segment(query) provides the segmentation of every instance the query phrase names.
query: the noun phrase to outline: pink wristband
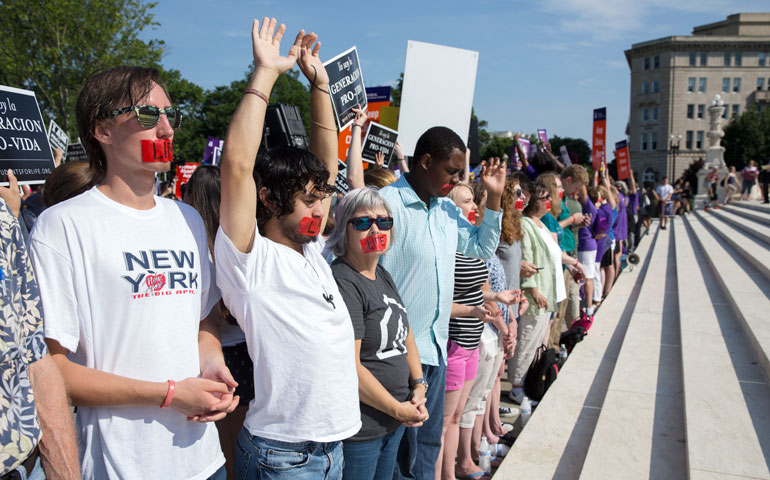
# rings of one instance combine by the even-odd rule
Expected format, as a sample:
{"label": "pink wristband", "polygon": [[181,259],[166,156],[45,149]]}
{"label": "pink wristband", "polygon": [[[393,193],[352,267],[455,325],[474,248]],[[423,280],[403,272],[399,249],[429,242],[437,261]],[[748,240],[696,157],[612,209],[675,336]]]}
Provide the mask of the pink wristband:
{"label": "pink wristband", "polygon": [[171,405],[174,394],[175,388],[175,381],[171,380],[168,380],[168,391],[166,396],[163,402],[160,407],[161,408],[167,408]]}

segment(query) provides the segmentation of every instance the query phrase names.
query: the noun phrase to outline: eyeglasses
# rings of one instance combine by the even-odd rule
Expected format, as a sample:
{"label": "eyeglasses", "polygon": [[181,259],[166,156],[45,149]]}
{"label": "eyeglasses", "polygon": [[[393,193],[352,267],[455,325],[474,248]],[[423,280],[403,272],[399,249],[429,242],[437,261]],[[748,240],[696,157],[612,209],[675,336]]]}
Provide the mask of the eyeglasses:
{"label": "eyeglasses", "polygon": [[352,224],[353,228],[358,231],[368,231],[375,222],[379,230],[390,230],[393,226],[393,217],[377,217],[376,219],[369,217],[356,217],[349,220],[348,223]]}
{"label": "eyeglasses", "polygon": [[153,128],[159,123],[160,115],[165,114],[172,128],[177,129],[181,124],[182,114],[180,109],[176,107],[161,108],[150,105],[135,105],[111,111],[109,115],[110,118],[134,111],[136,111],[138,123],[144,128]]}

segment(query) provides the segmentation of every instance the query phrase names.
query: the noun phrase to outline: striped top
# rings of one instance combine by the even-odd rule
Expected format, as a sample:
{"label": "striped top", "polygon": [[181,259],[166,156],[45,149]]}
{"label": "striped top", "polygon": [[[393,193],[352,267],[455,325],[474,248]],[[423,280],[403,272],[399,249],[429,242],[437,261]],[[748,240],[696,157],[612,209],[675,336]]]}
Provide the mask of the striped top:
{"label": "striped top", "polygon": [[[468,306],[478,306],[483,305],[483,293],[481,288],[488,279],[489,273],[485,262],[480,259],[468,257],[456,251],[455,256],[455,270],[453,303]],[[470,350],[478,348],[484,326],[483,322],[474,316],[466,317],[450,318],[449,327],[449,339],[453,341],[466,350]]]}

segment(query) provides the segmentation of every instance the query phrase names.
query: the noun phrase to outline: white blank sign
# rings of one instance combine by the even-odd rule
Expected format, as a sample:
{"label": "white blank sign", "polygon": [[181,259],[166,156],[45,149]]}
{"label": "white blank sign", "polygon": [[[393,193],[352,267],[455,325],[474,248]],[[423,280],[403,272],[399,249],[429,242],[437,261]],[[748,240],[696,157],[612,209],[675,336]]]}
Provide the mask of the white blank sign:
{"label": "white blank sign", "polygon": [[408,40],[408,42],[399,120],[399,141],[406,155],[413,155],[418,138],[428,129],[435,126],[445,126],[457,133],[466,143],[469,131],[479,52]]}

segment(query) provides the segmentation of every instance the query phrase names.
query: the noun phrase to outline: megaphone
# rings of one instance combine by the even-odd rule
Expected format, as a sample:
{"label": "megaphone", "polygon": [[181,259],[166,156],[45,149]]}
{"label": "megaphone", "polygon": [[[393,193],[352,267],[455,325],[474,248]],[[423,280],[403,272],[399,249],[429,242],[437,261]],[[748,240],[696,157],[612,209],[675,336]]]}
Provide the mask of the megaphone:
{"label": "megaphone", "polygon": [[631,253],[630,252],[627,258],[628,263],[632,265],[636,265],[638,264],[640,260],[639,256],[635,253]]}

